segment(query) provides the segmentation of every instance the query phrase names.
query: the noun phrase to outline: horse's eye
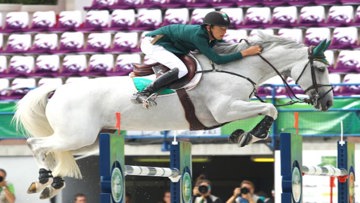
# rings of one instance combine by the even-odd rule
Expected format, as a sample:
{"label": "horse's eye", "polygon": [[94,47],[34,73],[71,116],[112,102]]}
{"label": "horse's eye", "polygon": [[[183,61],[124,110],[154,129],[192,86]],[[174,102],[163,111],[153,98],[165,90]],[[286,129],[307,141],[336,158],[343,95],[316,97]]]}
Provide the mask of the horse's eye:
{"label": "horse's eye", "polygon": [[317,66],[319,67],[315,67],[317,68],[319,72],[324,72],[325,71],[325,67],[323,66]]}

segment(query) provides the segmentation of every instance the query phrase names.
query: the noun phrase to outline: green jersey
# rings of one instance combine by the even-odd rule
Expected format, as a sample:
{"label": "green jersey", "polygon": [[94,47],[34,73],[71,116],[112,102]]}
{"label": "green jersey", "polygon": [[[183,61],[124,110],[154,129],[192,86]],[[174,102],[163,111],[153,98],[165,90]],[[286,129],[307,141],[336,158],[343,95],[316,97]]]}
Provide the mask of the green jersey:
{"label": "green jersey", "polygon": [[243,58],[240,52],[241,51],[230,54],[224,55],[220,55],[213,50],[213,46],[220,40],[214,40],[210,41],[208,32],[204,26],[198,25],[171,24],[171,25],[165,26],[153,31],[146,34],[146,36],[150,36],[163,35],[163,37],[158,40],[155,44],[162,46],[169,51],[176,54],[187,54],[191,51],[198,50],[212,61],[217,64],[222,64],[226,63]]}

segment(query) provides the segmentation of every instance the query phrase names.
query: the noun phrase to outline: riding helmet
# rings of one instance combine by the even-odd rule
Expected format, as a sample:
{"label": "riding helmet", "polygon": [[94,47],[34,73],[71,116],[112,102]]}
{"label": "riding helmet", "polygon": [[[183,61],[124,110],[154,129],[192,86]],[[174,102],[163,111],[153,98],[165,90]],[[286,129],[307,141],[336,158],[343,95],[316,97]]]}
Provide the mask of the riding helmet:
{"label": "riding helmet", "polygon": [[214,11],[207,13],[203,20],[203,24],[209,25],[224,26],[228,27],[230,24],[230,20],[229,16],[225,13],[220,11]]}

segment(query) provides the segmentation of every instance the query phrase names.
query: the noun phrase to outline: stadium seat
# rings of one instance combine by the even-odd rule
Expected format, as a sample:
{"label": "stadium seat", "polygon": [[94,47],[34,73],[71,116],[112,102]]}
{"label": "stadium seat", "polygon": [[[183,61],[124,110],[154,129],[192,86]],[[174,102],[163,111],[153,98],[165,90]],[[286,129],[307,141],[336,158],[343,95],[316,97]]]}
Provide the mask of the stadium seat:
{"label": "stadium seat", "polygon": [[81,32],[65,32],[61,34],[59,50],[56,51],[56,53],[63,53],[78,52],[82,52],[84,48],[84,34]]}
{"label": "stadium seat", "polygon": [[252,7],[248,8],[245,14],[244,25],[244,27],[249,28],[262,28],[266,25],[269,25],[271,21],[271,12],[269,7]]}
{"label": "stadium seat", "polygon": [[317,27],[323,25],[325,22],[325,8],[322,6],[305,6],[301,8],[299,18],[299,25],[308,27],[312,26]]}
{"label": "stadium seat", "polygon": [[114,6],[116,5],[117,1],[118,0],[93,0],[91,4],[92,5],[88,7],[84,7],[85,10],[101,10],[110,9]]}
{"label": "stadium seat", "polygon": [[86,76],[76,77],[72,76],[74,77],[70,77],[66,78],[65,83],[75,83],[85,81],[89,79],[90,78]]}
{"label": "stadium seat", "polygon": [[136,18],[135,10],[133,9],[117,9],[112,12],[111,17],[110,28],[108,29],[115,30],[120,30],[118,29],[125,30],[129,30],[133,28],[135,24]]}
{"label": "stadium seat", "polygon": [[339,52],[334,70],[337,72],[343,73],[358,72],[360,73],[360,51],[356,50],[343,50]]}
{"label": "stadium seat", "polygon": [[8,66],[9,71],[9,75],[12,77],[25,77],[32,76],[30,75],[34,72],[35,62],[34,57],[32,56],[21,56],[15,55],[10,58],[9,67]]}
{"label": "stadium seat", "polygon": [[8,61],[6,56],[2,55],[0,55],[0,78],[4,78],[8,76],[9,76],[8,73],[8,65],[7,61]]}
{"label": "stadium seat", "polygon": [[349,96],[360,95],[360,85],[357,84],[360,84],[359,74],[349,73],[350,74],[346,74],[343,79],[343,84],[346,84],[346,86],[343,86],[343,91],[340,92],[343,94]]}
{"label": "stadium seat", "polygon": [[139,37],[137,32],[118,32],[114,35],[113,46],[111,51],[116,52],[136,52],[140,51],[138,45]]}
{"label": "stadium seat", "polygon": [[262,3],[264,6],[278,6],[285,5],[287,4],[287,0],[263,0]]}
{"label": "stadium seat", "polygon": [[263,1],[264,0],[237,0],[237,2],[236,2],[239,7],[246,6],[250,6],[261,5]]}
{"label": "stadium seat", "polygon": [[338,96],[341,95],[342,90],[344,86],[335,85],[336,84],[340,84],[341,82],[341,75],[337,73],[330,73],[329,76],[329,81],[331,85],[332,83],[333,87],[333,90],[334,96]]}
{"label": "stadium seat", "polygon": [[359,5],[356,10],[355,12],[353,25],[356,26],[360,26],[360,5]]}
{"label": "stadium seat", "polygon": [[63,57],[61,72],[61,76],[69,77],[70,76],[79,76],[86,75],[87,73],[87,59],[85,55],[65,55],[64,59]]}
{"label": "stadium seat", "polygon": [[48,85],[54,86],[57,87],[63,85],[63,82],[61,78],[42,78],[40,79],[39,80],[37,86]]}
{"label": "stadium seat", "polygon": [[286,7],[275,7],[272,14],[272,22],[270,26],[273,27],[293,27],[297,25],[298,16],[297,12],[297,8],[294,6],[290,6]]}
{"label": "stadium seat", "polygon": [[32,45],[31,34],[10,34],[8,38],[6,47],[4,51],[4,52],[9,53],[24,53],[28,52]]}
{"label": "stadium seat", "polygon": [[267,80],[261,84],[257,91],[258,95],[262,97],[266,96],[270,96],[273,94],[273,90],[276,97],[281,97],[285,95],[286,95],[286,88],[282,86],[271,86],[274,85],[282,85],[284,84],[282,80],[278,75]]}
{"label": "stadium seat", "polygon": [[141,58],[140,54],[121,54],[117,56],[115,64],[115,68],[113,72],[107,73],[109,75],[121,75],[119,76],[128,75],[132,72],[133,68],[133,63],[141,63]]}
{"label": "stadium seat", "polygon": [[334,5],[338,3],[339,3],[340,0],[314,0],[314,3],[318,5]]}
{"label": "stadium seat", "polygon": [[247,37],[247,32],[246,30],[236,29],[238,30],[232,29],[228,29],[223,39],[226,42],[234,43],[238,43],[241,39],[246,39]]}
{"label": "stadium seat", "polygon": [[36,88],[36,80],[33,78],[15,78],[11,83],[10,87],[11,91],[9,95],[8,94],[8,99],[13,99],[15,100],[20,99],[24,96],[31,90],[35,88]]}
{"label": "stadium seat", "polygon": [[2,53],[4,48],[4,37],[3,33],[0,33],[0,53]]}
{"label": "stadium seat", "polygon": [[112,7],[112,8],[117,9],[130,9],[141,8],[142,5],[144,1],[140,0],[118,0],[116,4],[113,6]]}
{"label": "stadium seat", "polygon": [[113,70],[114,66],[114,56],[111,54],[93,54],[95,55],[91,55],[89,59],[89,75],[94,76],[105,76],[107,72],[111,72]]}
{"label": "stadium seat", "polygon": [[210,0],[211,7],[217,7],[226,8],[230,7],[237,6],[237,0]]}
{"label": "stadium seat", "polygon": [[203,23],[203,19],[207,13],[214,11],[216,10],[212,8],[196,8],[192,11],[190,19],[190,24],[201,24]]}
{"label": "stadium seat", "polygon": [[159,9],[139,9],[137,14],[137,18],[136,20],[134,29],[139,30],[153,30],[159,28],[162,24],[162,11]]}
{"label": "stadium seat", "polygon": [[189,10],[186,8],[175,8],[171,9],[167,9],[165,12],[163,21],[163,25],[176,24],[187,24],[189,21]]}
{"label": "stadium seat", "polygon": [[304,43],[309,46],[311,45],[315,46],[319,44],[320,42],[321,41],[325,39],[330,40],[331,38],[331,33],[329,28],[319,28],[315,27],[317,28],[308,28],[305,32],[305,34]]}
{"label": "stadium seat", "polygon": [[211,6],[210,0],[187,0],[186,5],[185,3],[185,7],[196,8],[206,8]]}
{"label": "stadium seat", "polygon": [[1,78],[0,79],[0,100],[5,100],[9,99],[10,93],[10,83],[9,79]]}
{"label": "stadium seat", "polygon": [[55,77],[59,75],[60,69],[60,59],[59,55],[40,55],[36,58],[34,76],[49,77]]}
{"label": "stadium seat", "polygon": [[230,28],[242,28],[243,26],[244,21],[243,10],[242,8],[223,8],[220,10],[224,12],[229,16],[231,25],[230,23],[229,29]]}
{"label": "stadium seat", "polygon": [[87,11],[85,19],[84,26],[77,29],[77,30],[82,31],[100,31],[108,29],[110,24],[110,15],[109,11],[105,10],[89,10],[91,11]]}
{"label": "stadium seat", "polygon": [[291,29],[287,28],[283,28],[278,30],[278,35],[285,38],[294,40],[295,41],[299,43],[303,43],[303,33],[302,29],[297,29],[295,28]]}
{"label": "stadium seat", "polygon": [[329,10],[327,19],[326,26],[340,27],[341,26],[351,26],[354,20],[354,10],[353,6],[331,6]]}
{"label": "stadium seat", "polygon": [[336,71],[334,71],[335,59],[335,54],[333,50],[327,50],[324,52],[327,62],[328,60],[329,65],[328,69],[330,73],[336,73]]}
{"label": "stadium seat", "polygon": [[58,44],[58,35],[54,33],[39,33],[34,36],[34,40],[33,44],[31,48],[31,52],[34,53],[52,53],[57,50]]}
{"label": "stadium seat", "polygon": [[33,31],[49,31],[54,29],[56,25],[56,15],[54,11],[36,11],[38,12],[34,12],[32,19],[31,27],[30,30]]}
{"label": "stadium seat", "polygon": [[84,50],[86,52],[106,52],[110,50],[112,42],[112,38],[111,33],[107,32],[102,32],[100,33],[90,33],[87,38],[87,42],[86,47]]}
{"label": "stadium seat", "polygon": [[53,30],[58,31],[74,31],[78,29],[82,26],[83,26],[83,19],[82,14],[80,10],[75,10],[73,11],[61,11],[59,15],[58,26]]}
{"label": "stadium seat", "polygon": [[259,33],[257,32],[262,32],[270,35],[274,35],[274,30],[272,29],[252,29],[248,35],[249,37],[253,37],[257,35]]}
{"label": "stadium seat", "polygon": [[330,47],[332,49],[353,49],[358,47],[359,46],[359,42],[358,40],[359,36],[358,35],[358,31],[356,27],[337,27],[333,30],[333,34],[332,41]]}
{"label": "stadium seat", "polygon": [[315,2],[313,1],[315,0],[287,0],[287,3],[294,6],[304,6],[309,5]]}
{"label": "stadium seat", "polygon": [[341,0],[339,1],[343,4],[351,4],[355,5],[360,2],[357,0]]}
{"label": "stadium seat", "polygon": [[29,24],[30,20],[29,13],[24,11],[18,11],[16,12],[10,12],[6,14],[5,25],[3,32],[10,33],[15,32],[13,31],[20,32],[25,32],[29,28]]}

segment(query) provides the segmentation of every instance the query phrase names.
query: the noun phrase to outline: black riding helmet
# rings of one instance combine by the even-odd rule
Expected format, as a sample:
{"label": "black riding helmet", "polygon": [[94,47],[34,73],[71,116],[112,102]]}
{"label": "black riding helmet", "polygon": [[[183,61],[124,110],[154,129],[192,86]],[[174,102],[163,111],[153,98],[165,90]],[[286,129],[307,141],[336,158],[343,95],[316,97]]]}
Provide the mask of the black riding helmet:
{"label": "black riding helmet", "polygon": [[211,12],[207,13],[203,20],[203,24],[207,25],[224,26],[228,27],[230,24],[230,20],[229,16],[225,13],[220,11],[213,11]]}

